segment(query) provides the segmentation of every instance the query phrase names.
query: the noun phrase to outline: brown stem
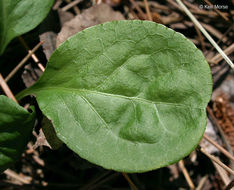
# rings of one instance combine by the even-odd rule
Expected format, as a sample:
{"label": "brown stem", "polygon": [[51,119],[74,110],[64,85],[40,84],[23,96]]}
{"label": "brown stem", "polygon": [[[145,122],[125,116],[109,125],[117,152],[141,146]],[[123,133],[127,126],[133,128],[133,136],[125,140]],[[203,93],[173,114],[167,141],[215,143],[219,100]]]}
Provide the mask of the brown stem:
{"label": "brown stem", "polygon": [[233,175],[234,175],[234,171],[230,168],[224,164],[216,157],[210,154],[206,151],[205,150],[204,148],[200,147],[199,150],[209,158],[213,161],[217,163],[219,165],[224,169]]}
{"label": "brown stem", "polygon": [[122,174],[126,180],[127,180],[129,184],[132,188],[134,190],[138,190],[138,188],[136,186],[129,177],[126,173],[122,173]]}
{"label": "brown stem", "polygon": [[182,160],[180,160],[178,164],[179,164],[180,169],[181,169],[188,184],[190,188],[190,189],[194,190],[195,188],[195,187],[192,181],[186,168],[184,164],[184,161]]}
{"label": "brown stem", "polygon": [[14,96],[7,84],[4,79],[2,75],[0,73],[0,85],[6,95],[17,103],[17,101]]}
{"label": "brown stem", "polygon": [[8,82],[11,77],[21,68],[19,67],[22,67],[25,63],[31,56],[44,42],[43,40],[42,42],[40,42],[34,47],[32,51],[30,49],[30,51],[23,59],[8,75],[5,79],[6,82]]}
{"label": "brown stem", "polygon": [[233,155],[232,155],[226,150],[216,142],[210,138],[210,137],[205,134],[203,136],[205,140],[206,140],[216,147],[218,149],[225,155],[229,158],[234,161],[234,159]]}
{"label": "brown stem", "polygon": [[148,1],[146,0],[144,0],[145,7],[148,19],[148,20],[152,21],[152,17],[149,7]]}

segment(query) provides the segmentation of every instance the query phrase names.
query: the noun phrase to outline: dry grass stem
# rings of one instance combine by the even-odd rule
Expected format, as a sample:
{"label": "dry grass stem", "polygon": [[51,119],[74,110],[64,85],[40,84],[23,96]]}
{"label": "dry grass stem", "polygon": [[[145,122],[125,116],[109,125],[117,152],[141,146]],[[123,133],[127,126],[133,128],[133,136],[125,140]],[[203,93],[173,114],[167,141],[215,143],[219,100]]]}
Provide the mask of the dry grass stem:
{"label": "dry grass stem", "polygon": [[184,161],[182,160],[180,160],[178,164],[179,164],[179,166],[182,171],[187,183],[188,183],[188,184],[190,188],[190,189],[194,190],[195,188],[195,187],[192,181],[186,168],[184,164]]}
{"label": "dry grass stem", "polygon": [[219,165],[213,161],[212,162],[213,164],[216,169],[222,180],[225,185],[229,185],[227,184],[230,183],[231,180],[230,179],[226,170],[224,169]]}
{"label": "dry grass stem", "polygon": [[205,150],[204,148],[200,147],[199,150],[209,158],[213,161],[217,163],[219,165],[224,169],[233,175],[234,175],[234,171],[230,168],[224,164],[216,157],[210,154],[206,151]]}
{"label": "dry grass stem", "polygon": [[232,62],[223,51],[217,44],[213,39],[207,32],[199,22],[187,8],[182,2],[181,0],[176,0],[178,4],[182,7],[185,12],[194,23],[201,31],[210,42],[222,56],[230,66],[233,70],[234,68],[234,64]]}
{"label": "dry grass stem", "polygon": [[150,10],[149,5],[147,0],[144,0],[145,7],[148,19],[148,20],[152,21],[152,16]]}
{"label": "dry grass stem", "polygon": [[226,187],[224,190],[233,190],[234,184],[234,180],[232,180]]}
{"label": "dry grass stem", "polygon": [[144,20],[148,20],[147,19],[145,15],[141,9],[138,5],[134,0],[130,0],[130,1],[136,9],[141,16]]}
{"label": "dry grass stem", "polygon": [[200,180],[198,185],[196,189],[197,190],[202,190],[204,185],[208,178],[208,175],[204,175],[206,176],[203,176],[201,180]]}
{"label": "dry grass stem", "polygon": [[233,155],[232,155],[226,150],[216,142],[210,138],[210,137],[205,134],[204,133],[203,138],[209,142],[213,145],[218,149],[225,155],[230,159],[233,161],[234,161],[234,159]]}
{"label": "dry grass stem", "polygon": [[[215,55],[211,60],[211,62],[213,62],[217,64],[219,62],[224,58],[219,54]],[[224,51],[226,54],[227,55],[228,55],[234,52],[234,42],[233,44],[226,48]]]}
{"label": "dry grass stem", "polygon": [[28,179],[25,178],[26,176],[22,177],[24,176],[20,175],[13,171],[9,169],[8,169],[4,171],[4,174],[12,178],[13,178],[18,181],[22,183],[23,184],[30,184],[32,179],[31,177],[27,176],[27,177]]}
{"label": "dry grass stem", "polygon": [[13,75],[22,67],[31,56],[44,42],[43,40],[42,42],[40,42],[27,54],[25,58],[23,58],[23,59],[10,73],[5,79],[6,82],[8,82],[10,78],[12,78]]}
{"label": "dry grass stem", "polygon": [[[40,62],[36,55],[35,56],[34,51],[31,55],[32,58],[42,72],[44,72],[45,68],[44,67]],[[19,39],[21,43],[25,48],[28,52],[29,53],[33,52],[31,51],[33,50],[30,50],[29,46],[27,44],[21,36],[19,36],[18,39]]]}
{"label": "dry grass stem", "polygon": [[206,50],[205,46],[204,39],[200,31],[197,27],[196,25],[195,27],[196,31],[198,35],[201,46],[203,52],[207,51]]}
{"label": "dry grass stem", "polygon": [[[222,41],[223,41],[223,40],[226,36],[233,28],[234,24],[230,25],[232,26],[228,26],[230,27],[223,33],[221,38],[217,41],[217,45],[218,44]],[[206,53],[206,57],[209,57],[212,52],[213,52],[214,48],[214,46],[212,46],[210,50]]]}
{"label": "dry grass stem", "polygon": [[[75,5],[74,7],[73,5],[73,9],[76,14],[76,15],[80,14],[80,12],[79,8]],[[65,0],[68,4],[72,2],[71,0]]]}
{"label": "dry grass stem", "polygon": [[126,179],[133,190],[138,190],[138,188],[136,186],[129,177],[126,173],[122,173],[122,174],[124,177]]}
{"label": "dry grass stem", "polygon": [[7,84],[2,75],[0,73],[0,85],[6,95],[10,98],[16,102],[17,102],[17,101],[14,96]]}
{"label": "dry grass stem", "polygon": [[53,7],[53,10],[57,10],[60,6],[62,4],[62,0],[57,0]]}
{"label": "dry grass stem", "polygon": [[206,24],[202,22],[199,23],[210,33],[210,34],[214,36],[218,39],[219,39],[224,43],[226,43],[228,40],[226,36],[223,36],[223,34],[212,26],[208,24]]}
{"label": "dry grass stem", "polygon": [[83,0],[75,0],[73,1],[67,5],[65,6],[60,10],[65,11],[66,11],[73,7],[82,1]]}

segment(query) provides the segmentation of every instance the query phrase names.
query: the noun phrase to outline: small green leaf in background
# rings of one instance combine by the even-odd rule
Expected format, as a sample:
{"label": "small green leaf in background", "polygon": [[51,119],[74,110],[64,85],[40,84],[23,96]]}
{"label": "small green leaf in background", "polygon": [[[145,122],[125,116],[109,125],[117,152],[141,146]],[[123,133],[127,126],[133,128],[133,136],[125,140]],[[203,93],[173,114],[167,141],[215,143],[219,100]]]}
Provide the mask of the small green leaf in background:
{"label": "small green leaf in background", "polygon": [[56,149],[60,148],[63,144],[63,143],[56,135],[55,129],[54,128],[51,122],[45,117],[43,117],[42,122],[42,130],[46,138],[47,142],[51,149]]}
{"label": "small green leaf in background", "polygon": [[211,72],[209,66],[201,52],[197,49],[193,43],[180,34],[162,25],[147,21],[115,21],[88,28],[75,35],[62,44],[53,54],[43,75],[35,85],[20,94],[18,98],[22,97],[28,94],[35,94],[40,108],[46,117],[52,121],[58,137],[70,148],[82,157],[104,168],[127,172],[143,172],[155,169],[177,162],[194,150],[202,137],[206,124],[206,107],[211,95],[212,85]]}
{"label": "small green leaf in background", "polygon": [[29,112],[10,99],[5,96],[1,95],[0,98],[0,172],[2,172],[6,169],[19,158],[23,151],[32,133],[32,129],[34,125],[35,118],[35,114]]}
{"label": "small green leaf in background", "polygon": [[9,42],[14,38],[31,30],[35,28],[47,15],[50,9],[53,4],[54,0],[0,0],[0,56],[4,51]]}

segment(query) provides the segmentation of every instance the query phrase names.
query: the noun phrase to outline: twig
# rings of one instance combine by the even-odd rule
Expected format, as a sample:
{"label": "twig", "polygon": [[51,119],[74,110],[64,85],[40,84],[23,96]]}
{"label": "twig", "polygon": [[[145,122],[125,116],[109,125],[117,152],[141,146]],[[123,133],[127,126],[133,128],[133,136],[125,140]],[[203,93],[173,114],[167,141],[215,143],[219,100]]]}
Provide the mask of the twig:
{"label": "twig", "polygon": [[73,7],[82,1],[83,0],[75,0],[73,1],[67,5],[65,6],[60,10],[65,11],[66,11]]}
{"label": "twig", "polygon": [[226,187],[224,190],[231,190],[234,186],[234,180],[232,180]]}
{"label": "twig", "polygon": [[[234,24],[232,24],[222,35],[220,39],[217,41],[217,45],[218,44],[222,41],[223,41],[223,40],[226,36],[233,28]],[[206,53],[206,57],[208,57],[210,52],[212,52],[214,48],[214,46],[212,46],[210,50]]]}
{"label": "twig", "polygon": [[202,178],[199,182],[198,186],[197,186],[196,190],[202,190],[203,187],[208,178],[208,175],[206,175],[203,177]]}
{"label": "twig", "polygon": [[138,190],[138,189],[134,183],[132,181],[127,174],[123,172],[122,174],[124,177],[126,179],[133,190]]}
{"label": "twig", "polygon": [[196,5],[198,4],[193,4],[188,1],[183,1],[186,6],[190,8],[190,11],[195,10],[200,11],[200,8]]}
{"label": "twig", "polygon": [[132,7],[129,7],[129,11],[133,18],[135,19],[139,19],[139,18],[135,12],[133,11]]}
{"label": "twig", "polygon": [[[79,8],[75,5],[74,7],[73,5],[73,9],[76,14],[76,15],[80,14],[80,12]],[[65,0],[68,4],[71,3],[71,0]]]}
{"label": "twig", "polygon": [[222,180],[225,185],[229,185],[227,184],[230,183],[231,180],[230,179],[226,170],[224,169],[219,165],[213,161],[212,162],[213,164],[216,169]]}
{"label": "twig", "polygon": [[[211,62],[213,62],[217,64],[219,62],[224,58],[219,54],[215,55],[211,60]],[[224,50],[224,51],[226,54],[227,55],[231,54],[234,50],[234,42],[233,44],[229,46],[229,47]]]}
{"label": "twig", "polygon": [[226,36],[222,36],[224,35],[212,26],[202,22],[199,23],[204,27],[205,31],[206,30],[212,35],[216,37],[218,39],[222,39],[220,40],[224,43],[226,43],[228,39],[227,38]]}
{"label": "twig", "polygon": [[176,23],[177,23],[182,20],[184,19],[180,16],[176,16],[178,15],[175,13],[173,13],[167,16],[161,16],[160,15],[159,20],[161,20],[161,22],[165,25]]}
{"label": "twig", "polygon": [[183,10],[177,3],[172,0],[167,0],[167,2],[182,12],[183,12]]}
{"label": "twig", "polygon": [[60,6],[62,4],[62,0],[57,0],[53,7],[53,10],[57,10]]}
{"label": "twig", "polygon": [[232,62],[223,51],[216,43],[203,27],[198,21],[187,8],[181,1],[182,0],[176,0],[178,4],[182,7],[185,12],[194,23],[201,31],[210,42],[222,56],[230,66],[233,70],[234,68],[234,64]]}
{"label": "twig", "polygon": [[6,82],[0,72],[0,85],[6,95],[10,98],[16,102],[17,102],[17,101],[10,89]]}
{"label": "twig", "polygon": [[216,157],[210,154],[203,149],[205,148],[199,147],[199,150],[209,158],[213,161],[217,163],[219,165],[224,169],[233,175],[234,175],[234,171],[230,168],[224,164]]}
{"label": "twig", "polygon": [[225,155],[229,158],[234,161],[234,157],[226,150],[216,142],[210,138],[210,137],[205,134],[203,135],[204,139],[205,139],[213,145],[218,149]]}
{"label": "twig", "polygon": [[[229,21],[229,19],[221,12],[217,9],[215,7],[214,11],[224,19],[224,20]],[[213,6],[212,3],[211,4],[209,0],[204,0],[208,5]]]}
{"label": "twig", "polygon": [[183,160],[180,160],[178,164],[179,164],[180,169],[181,169],[188,184],[190,188],[190,189],[194,190],[195,188],[195,187],[192,181],[186,168],[184,164]]}
{"label": "twig", "polygon": [[147,19],[145,15],[141,9],[138,5],[134,0],[130,0],[130,1],[134,6],[143,19],[146,20]]}
{"label": "twig", "polygon": [[33,155],[32,157],[36,163],[42,167],[46,166],[45,165],[44,160],[43,160],[36,155]]}
{"label": "twig", "polygon": [[[157,9],[157,11],[166,11],[166,12],[170,11],[170,8],[168,6],[162,5],[156,2],[152,1],[148,1],[149,7],[150,5],[153,9]],[[141,7],[145,7],[145,6],[144,2],[140,1],[135,2]]]}
{"label": "twig", "polygon": [[152,17],[149,7],[148,1],[146,0],[144,0],[145,7],[148,18],[148,20],[152,21]]}
{"label": "twig", "polygon": [[[36,55],[33,53],[32,52],[31,56],[34,61],[42,72],[44,72],[45,68],[44,67],[40,62]],[[33,51],[31,50],[30,50],[29,46],[27,44],[21,36],[18,37],[18,38],[22,44],[28,52],[29,53]]]}
{"label": "twig", "polygon": [[206,48],[205,47],[204,39],[200,31],[197,27],[196,25],[195,28],[195,29],[198,35],[200,43],[201,43],[201,47],[203,52],[205,52]]}
{"label": "twig", "polygon": [[22,67],[25,63],[31,56],[44,42],[44,41],[40,42],[31,50],[33,51],[31,51],[27,54],[25,58],[23,58],[23,59],[10,73],[5,79],[6,82],[8,82],[11,77],[21,68],[19,67]]}
{"label": "twig", "polygon": [[9,169],[8,169],[4,171],[5,174],[19,181],[24,184],[30,184],[31,179],[30,181],[30,179],[26,179],[23,177],[19,175],[15,172]]}

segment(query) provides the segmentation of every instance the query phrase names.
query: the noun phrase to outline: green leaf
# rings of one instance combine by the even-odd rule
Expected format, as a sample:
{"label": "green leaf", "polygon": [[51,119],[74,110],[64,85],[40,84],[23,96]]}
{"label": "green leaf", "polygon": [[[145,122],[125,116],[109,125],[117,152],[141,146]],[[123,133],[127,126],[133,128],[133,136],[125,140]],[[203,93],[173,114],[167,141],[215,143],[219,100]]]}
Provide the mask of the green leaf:
{"label": "green leaf", "polygon": [[45,117],[43,117],[42,122],[42,130],[48,144],[51,149],[59,149],[63,144],[63,142],[59,139],[58,138],[56,135],[55,129],[54,128],[50,121]]}
{"label": "green leaf", "polygon": [[22,107],[20,106],[12,100],[8,98],[5,96],[1,95],[0,98],[0,172],[2,172],[6,169],[19,158],[23,151],[32,133],[32,129],[34,125],[35,118],[35,114],[30,113]]}
{"label": "green leaf", "polygon": [[5,49],[8,44],[12,39],[33,29],[45,18],[53,4],[54,0],[0,0],[0,56],[4,51]]}
{"label": "green leaf", "polygon": [[114,21],[89,28],[73,36],[60,46],[51,57],[45,72],[39,81],[31,88],[19,94],[18,99],[28,94],[34,94],[43,113],[52,121],[58,136],[65,144],[82,157],[104,168],[127,172],[144,172],[168,165],[181,159],[190,153],[198,144],[204,132],[206,124],[206,114],[205,109],[211,95],[212,83],[210,68],[201,52],[187,39],[182,35],[162,25],[147,21]]}

